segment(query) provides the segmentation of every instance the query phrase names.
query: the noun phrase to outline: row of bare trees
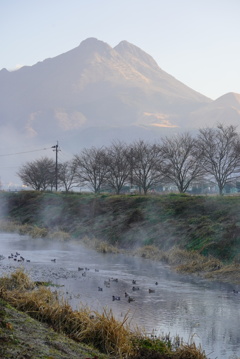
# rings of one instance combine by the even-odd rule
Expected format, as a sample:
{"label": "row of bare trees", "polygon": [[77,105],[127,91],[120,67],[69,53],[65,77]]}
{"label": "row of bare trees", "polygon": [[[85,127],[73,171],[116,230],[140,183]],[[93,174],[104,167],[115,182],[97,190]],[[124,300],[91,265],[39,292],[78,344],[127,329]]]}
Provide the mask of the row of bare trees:
{"label": "row of bare trees", "polygon": [[[165,184],[176,186],[179,192],[185,193],[194,182],[207,178],[218,186],[219,191],[222,195],[225,185],[237,177],[240,170],[240,137],[234,126],[225,126],[220,124],[215,128],[209,128],[201,129],[196,137],[186,133],[164,138],[157,143],[153,144],[140,140],[130,145],[120,142],[114,142],[108,147],[85,149],[73,157],[72,161],[59,164],[57,174],[58,186],[68,191],[75,187],[87,187],[96,193],[108,190],[119,194],[125,186],[138,189],[145,194],[150,190]],[[37,190],[53,189],[56,179],[56,173],[55,162],[47,158],[42,159],[27,163],[20,168],[18,175],[25,184]]]}

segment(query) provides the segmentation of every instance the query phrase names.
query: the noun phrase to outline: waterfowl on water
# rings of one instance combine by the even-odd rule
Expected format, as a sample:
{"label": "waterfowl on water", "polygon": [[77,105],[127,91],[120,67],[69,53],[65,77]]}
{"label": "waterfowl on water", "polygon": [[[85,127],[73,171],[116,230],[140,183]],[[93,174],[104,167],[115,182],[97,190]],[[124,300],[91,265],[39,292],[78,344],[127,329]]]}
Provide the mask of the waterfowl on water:
{"label": "waterfowl on water", "polygon": [[136,291],[140,289],[141,288],[137,287],[133,286],[132,289],[134,291]]}
{"label": "waterfowl on water", "polygon": [[110,286],[110,281],[108,280],[107,282],[105,279],[104,284],[105,286],[109,288]]}
{"label": "waterfowl on water", "polygon": [[149,293],[155,293],[155,290],[153,289],[149,289]]}
{"label": "waterfowl on water", "polygon": [[158,282],[155,282],[155,285],[158,285]]}
{"label": "waterfowl on water", "polygon": [[129,295],[126,291],[125,293],[125,297],[128,297]]}
{"label": "waterfowl on water", "polygon": [[117,282],[118,282],[118,278],[111,278],[112,281]]}
{"label": "waterfowl on water", "polygon": [[103,291],[103,288],[102,287],[98,287],[98,291]]}
{"label": "waterfowl on water", "polygon": [[53,262],[56,262],[56,259],[55,258],[50,260]]}
{"label": "waterfowl on water", "polygon": [[134,301],[134,298],[133,298],[129,296],[128,299],[129,304],[130,302]]}
{"label": "waterfowl on water", "polygon": [[233,288],[233,293],[238,294],[238,291],[234,289]]}
{"label": "waterfowl on water", "polygon": [[83,271],[84,269],[85,268],[79,267],[78,266],[78,271]]}
{"label": "waterfowl on water", "polygon": [[115,301],[120,301],[120,297],[118,296],[114,296],[113,294],[112,299],[113,301],[117,300]]}
{"label": "waterfowl on water", "polygon": [[132,280],[132,284],[136,284],[136,280]]}

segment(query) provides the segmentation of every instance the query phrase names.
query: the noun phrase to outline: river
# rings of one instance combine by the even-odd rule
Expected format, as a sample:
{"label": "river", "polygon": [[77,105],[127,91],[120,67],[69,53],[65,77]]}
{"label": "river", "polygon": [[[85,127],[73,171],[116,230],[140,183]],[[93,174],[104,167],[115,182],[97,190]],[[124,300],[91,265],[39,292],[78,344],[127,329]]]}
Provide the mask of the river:
{"label": "river", "polygon": [[[168,266],[148,260],[120,254],[102,254],[78,244],[62,242],[56,240],[34,239],[16,234],[0,233],[0,255],[6,257],[0,261],[0,275],[12,272],[18,267],[24,267],[31,278],[40,281],[50,281],[54,284],[61,285],[59,292],[67,299],[75,310],[82,305],[86,305],[92,309],[102,312],[104,308],[112,309],[114,316],[121,320],[127,312],[132,325],[144,328],[147,333],[156,335],[167,334],[174,336],[178,335],[186,342],[192,340],[203,348],[210,359],[223,359],[240,357],[240,291],[240,287],[229,284],[210,282],[197,277],[186,276],[175,273]],[[26,259],[23,263],[7,257],[17,252]],[[133,301],[129,302],[124,292],[130,295]],[[233,290],[239,291],[234,294]]]}

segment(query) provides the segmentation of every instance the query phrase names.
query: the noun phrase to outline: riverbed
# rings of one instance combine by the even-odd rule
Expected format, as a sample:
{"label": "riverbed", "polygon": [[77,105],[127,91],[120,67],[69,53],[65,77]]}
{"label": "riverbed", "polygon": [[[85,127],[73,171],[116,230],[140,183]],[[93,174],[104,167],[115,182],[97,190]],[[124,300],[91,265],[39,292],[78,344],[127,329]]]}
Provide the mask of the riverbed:
{"label": "riverbed", "polygon": [[[16,234],[0,233],[0,255],[4,257],[0,262],[0,275],[12,272],[19,267],[23,267],[33,280],[50,282],[58,286],[60,295],[67,299],[74,309],[86,305],[94,311],[102,312],[104,308],[111,309],[116,317],[121,321],[127,313],[131,326],[140,326],[150,335],[160,335],[169,333],[172,337],[177,335],[186,342],[193,341],[202,347],[210,359],[225,359],[236,356],[240,356],[240,287],[229,284],[210,282],[201,278],[181,275],[173,272],[170,267],[160,263],[121,254],[102,254],[76,243],[62,242],[56,240],[40,239],[34,239]],[[23,262],[20,257],[24,258]]]}

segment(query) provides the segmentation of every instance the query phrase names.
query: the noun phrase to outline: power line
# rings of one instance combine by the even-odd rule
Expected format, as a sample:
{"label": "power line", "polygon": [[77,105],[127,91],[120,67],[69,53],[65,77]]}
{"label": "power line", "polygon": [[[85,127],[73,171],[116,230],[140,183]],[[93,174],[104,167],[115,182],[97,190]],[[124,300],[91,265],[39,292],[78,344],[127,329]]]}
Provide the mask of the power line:
{"label": "power line", "polygon": [[0,154],[0,157],[6,156],[10,156],[14,155],[23,154],[35,152],[46,150],[51,148],[50,147],[48,148],[44,148],[35,150],[20,152],[13,153],[7,154]]}

